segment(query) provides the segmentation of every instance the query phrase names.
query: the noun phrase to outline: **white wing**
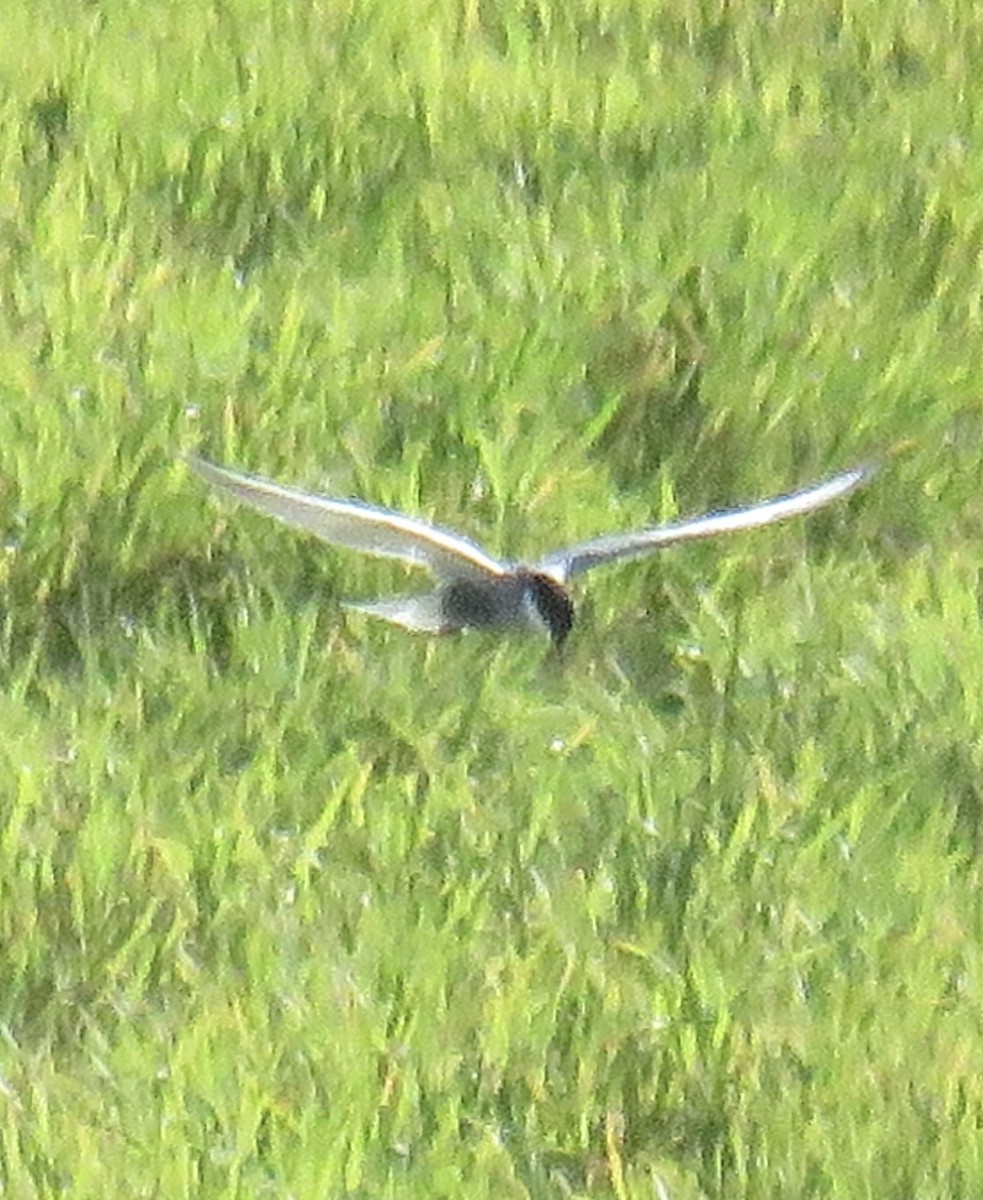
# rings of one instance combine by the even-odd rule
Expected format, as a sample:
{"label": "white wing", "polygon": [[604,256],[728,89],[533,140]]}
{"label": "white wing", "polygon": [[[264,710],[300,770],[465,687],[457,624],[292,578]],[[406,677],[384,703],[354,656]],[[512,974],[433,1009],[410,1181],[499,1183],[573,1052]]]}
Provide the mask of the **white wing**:
{"label": "white wing", "polygon": [[549,554],[538,562],[534,568],[562,583],[568,579],[600,565],[649,553],[681,541],[711,537],[720,534],[759,527],[815,510],[851,492],[874,473],[874,466],[861,466],[812,487],[750,506],[706,515],[632,533],[607,535]]}
{"label": "white wing", "polygon": [[356,501],[335,499],[279,484],[264,478],[220,467],[196,456],[188,456],[189,463],[208,483],[286,524],[308,531],[326,542],[355,549],[377,556],[394,558],[429,569],[440,579],[451,581],[464,578],[485,579],[505,573],[508,567],[487,554],[475,543],[461,536],[391,510]]}

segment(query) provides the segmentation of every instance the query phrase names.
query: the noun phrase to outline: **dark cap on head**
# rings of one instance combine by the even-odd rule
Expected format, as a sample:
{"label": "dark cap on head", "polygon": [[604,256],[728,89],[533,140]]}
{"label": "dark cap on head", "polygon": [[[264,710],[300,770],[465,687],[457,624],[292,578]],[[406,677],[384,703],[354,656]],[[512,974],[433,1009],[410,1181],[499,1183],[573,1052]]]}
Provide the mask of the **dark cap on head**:
{"label": "dark cap on head", "polygon": [[530,581],[537,610],[547,628],[555,646],[560,647],[571,631],[574,621],[574,607],[566,590],[554,580],[540,573],[530,573]]}

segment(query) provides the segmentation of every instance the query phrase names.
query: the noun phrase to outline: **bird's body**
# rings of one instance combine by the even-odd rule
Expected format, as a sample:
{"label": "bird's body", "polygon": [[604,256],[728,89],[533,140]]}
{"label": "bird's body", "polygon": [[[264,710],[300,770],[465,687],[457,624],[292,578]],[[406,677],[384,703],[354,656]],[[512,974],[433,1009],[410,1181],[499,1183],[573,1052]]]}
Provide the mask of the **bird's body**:
{"label": "bird's body", "polygon": [[326,542],[428,568],[441,583],[437,591],[348,604],[352,608],[416,631],[440,634],[471,628],[487,629],[528,627],[544,629],[559,646],[573,628],[574,608],[565,585],[570,579],[597,566],[647,554],[672,544],[765,525],[812,511],[854,490],[873,472],[871,467],[858,467],[812,487],[761,503],[625,534],[607,535],[551,553],[529,566],[496,559],[467,537],[395,511],[364,503],[318,495],[190,457],[191,466],[211,485],[292,526],[309,531]]}

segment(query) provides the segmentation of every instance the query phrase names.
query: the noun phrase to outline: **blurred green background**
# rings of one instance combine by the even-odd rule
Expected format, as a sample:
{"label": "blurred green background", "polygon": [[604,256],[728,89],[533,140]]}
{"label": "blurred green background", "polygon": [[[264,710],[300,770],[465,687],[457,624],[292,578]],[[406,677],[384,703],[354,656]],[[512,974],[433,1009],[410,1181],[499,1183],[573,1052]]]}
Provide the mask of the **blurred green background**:
{"label": "blurred green background", "polygon": [[[983,1191],[981,820],[981,323],[983,20],[970,4],[645,2],[282,3],[7,0],[0,59],[0,1192],[11,1197],[704,1197],[978,1197]],[[232,466],[426,515],[476,537],[494,553],[530,557],[568,541],[776,494],[871,458],[884,467],[864,492],[813,518],[598,573],[578,596],[581,620],[561,661],[534,637],[425,640],[342,611],[337,601],[406,587],[398,567],[331,550],[209,496],[179,457],[191,447]]]}

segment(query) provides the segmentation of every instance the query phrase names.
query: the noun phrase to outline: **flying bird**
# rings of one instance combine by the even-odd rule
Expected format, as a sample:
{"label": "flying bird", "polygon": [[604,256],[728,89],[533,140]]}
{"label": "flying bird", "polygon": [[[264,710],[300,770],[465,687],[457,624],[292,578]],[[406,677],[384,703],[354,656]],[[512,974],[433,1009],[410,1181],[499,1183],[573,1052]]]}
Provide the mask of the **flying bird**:
{"label": "flying bird", "polygon": [[574,578],[598,566],[648,554],[676,543],[759,527],[810,512],[849,494],[873,474],[873,466],[860,466],[799,491],[740,508],[717,512],[634,532],[606,535],[549,553],[530,565],[498,559],[464,536],[402,513],[356,500],[331,498],[216,465],[192,454],[187,461],[212,486],[285,523],[311,533],[325,542],[427,568],[440,583],[435,591],[344,605],[420,633],[442,634],[474,628],[529,627],[547,632],[556,646],[563,644],[574,624],[574,607],[566,585]]}

